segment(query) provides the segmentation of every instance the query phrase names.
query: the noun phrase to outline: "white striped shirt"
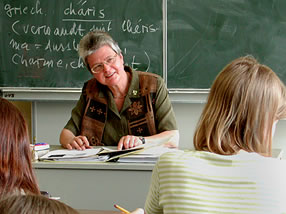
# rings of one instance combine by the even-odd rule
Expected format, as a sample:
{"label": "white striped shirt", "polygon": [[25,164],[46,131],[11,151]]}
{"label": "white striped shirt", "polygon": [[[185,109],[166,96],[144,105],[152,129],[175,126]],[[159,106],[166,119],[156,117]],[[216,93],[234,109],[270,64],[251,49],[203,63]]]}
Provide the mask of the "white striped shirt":
{"label": "white striped shirt", "polygon": [[249,214],[258,213],[277,214],[286,213],[286,161],[272,158],[266,158],[254,153],[248,153],[243,151],[236,155],[228,156],[219,155],[207,152],[193,151],[175,152],[162,155],[153,170],[151,185],[149,191],[145,205],[145,212],[148,214],[155,214],[159,213],[170,214],[184,214],[188,213],[197,214],[207,213],[214,214]]}

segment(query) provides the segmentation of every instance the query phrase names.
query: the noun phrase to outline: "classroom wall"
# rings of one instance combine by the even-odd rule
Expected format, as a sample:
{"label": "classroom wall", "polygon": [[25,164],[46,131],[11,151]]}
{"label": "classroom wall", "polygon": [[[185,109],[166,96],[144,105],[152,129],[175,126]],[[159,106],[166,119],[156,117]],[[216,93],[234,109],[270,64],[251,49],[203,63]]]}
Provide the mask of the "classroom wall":
{"label": "classroom wall", "polygon": [[[36,129],[37,137],[37,142],[46,142],[52,145],[59,145],[59,135],[61,130],[69,118],[71,111],[73,107],[76,103],[76,101],[52,101],[50,102],[37,102],[36,117],[37,125]],[[197,122],[204,106],[204,104],[196,103],[173,103],[173,107],[175,112],[179,128],[180,134],[180,149],[189,149],[193,148],[192,140],[196,125]],[[274,139],[273,148],[283,148],[286,152],[286,145],[284,142],[286,138],[286,120],[278,122]]]}
{"label": "classroom wall", "polygon": [[[70,115],[72,109],[76,103],[76,101],[67,101],[63,102],[37,102],[36,118],[37,124],[36,130],[37,136],[37,142],[46,142],[52,145],[56,145],[59,144],[59,135],[61,130],[69,119]],[[181,134],[180,143],[180,148],[192,148],[192,133],[194,132],[195,126],[202,109],[203,105],[201,104],[174,104],[174,110],[176,115],[179,128]]]}
{"label": "classroom wall", "polygon": [[30,141],[32,141],[32,134],[30,133],[32,133],[31,129],[32,131],[32,120],[31,122],[32,117],[31,113],[32,111],[32,107],[31,102],[25,101],[12,101],[13,104],[22,112],[23,116],[26,121],[28,127],[28,131],[30,136]]}

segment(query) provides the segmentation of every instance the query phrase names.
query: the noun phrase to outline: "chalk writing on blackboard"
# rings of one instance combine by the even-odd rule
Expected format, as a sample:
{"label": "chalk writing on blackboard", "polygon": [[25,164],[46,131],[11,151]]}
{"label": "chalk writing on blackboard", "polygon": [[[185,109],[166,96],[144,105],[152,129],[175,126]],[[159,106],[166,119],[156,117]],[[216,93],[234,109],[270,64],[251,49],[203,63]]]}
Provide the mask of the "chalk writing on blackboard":
{"label": "chalk writing on blackboard", "polygon": [[[83,63],[77,55],[79,39],[89,31],[96,30],[103,30],[110,33],[119,43],[125,57],[125,62],[134,69],[144,71],[162,74],[162,42],[162,19],[161,15],[157,15],[156,19],[151,19],[141,14],[145,13],[138,12],[124,11],[126,7],[135,4],[129,0],[122,0],[112,7],[103,0],[95,2],[90,0],[66,1],[63,2],[54,0],[48,1],[33,0],[13,1],[4,0],[0,5],[4,11],[0,18],[3,19],[2,23],[5,28],[5,41],[1,41],[7,51],[5,55],[1,53],[1,61],[6,61],[0,71],[0,86],[9,86],[77,87],[81,87],[83,82],[91,77],[84,67]],[[137,4],[141,1],[136,0]],[[153,1],[148,0],[149,4]],[[6,72],[5,76],[2,72]]]}

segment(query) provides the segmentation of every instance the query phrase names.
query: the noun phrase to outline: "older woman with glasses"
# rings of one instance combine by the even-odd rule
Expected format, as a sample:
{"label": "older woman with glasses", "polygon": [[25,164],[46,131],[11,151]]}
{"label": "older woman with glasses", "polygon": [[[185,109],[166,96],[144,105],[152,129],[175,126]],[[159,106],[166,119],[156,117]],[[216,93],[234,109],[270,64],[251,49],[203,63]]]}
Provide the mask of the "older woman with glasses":
{"label": "older woman with glasses", "polygon": [[167,90],[162,78],[155,74],[145,72],[135,71],[129,67],[124,65],[124,58],[118,45],[111,37],[108,33],[100,31],[93,31],[84,36],[81,40],[79,46],[79,54],[93,78],[84,84],[80,98],[72,112],[71,117],[62,131],[60,137],[60,142],[64,148],[83,150],[92,146],[116,146],[120,149],[134,147],[146,143],[165,143],[170,147],[178,147],[179,135],[173,110],[169,99]]}

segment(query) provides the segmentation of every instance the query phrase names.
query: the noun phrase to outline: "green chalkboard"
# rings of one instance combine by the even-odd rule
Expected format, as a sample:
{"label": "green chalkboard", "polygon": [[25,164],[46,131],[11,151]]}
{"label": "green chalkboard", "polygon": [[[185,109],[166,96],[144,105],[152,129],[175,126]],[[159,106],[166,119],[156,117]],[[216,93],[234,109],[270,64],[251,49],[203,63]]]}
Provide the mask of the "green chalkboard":
{"label": "green chalkboard", "polygon": [[271,67],[285,83],[286,81],[286,0],[181,0],[167,0],[167,54],[168,88],[187,88],[202,89],[209,88],[219,71],[228,63],[235,58],[249,54],[254,56],[261,62]]}
{"label": "green chalkboard", "polygon": [[77,54],[78,43],[81,37],[91,30],[96,29],[108,31],[119,44],[123,52],[125,63],[138,70],[156,73],[162,76],[163,72],[163,47],[162,0],[42,0],[0,0],[0,33],[1,37],[0,42],[0,87],[36,87],[69,88],[82,88],[83,82],[91,78],[91,76],[84,66]]}

